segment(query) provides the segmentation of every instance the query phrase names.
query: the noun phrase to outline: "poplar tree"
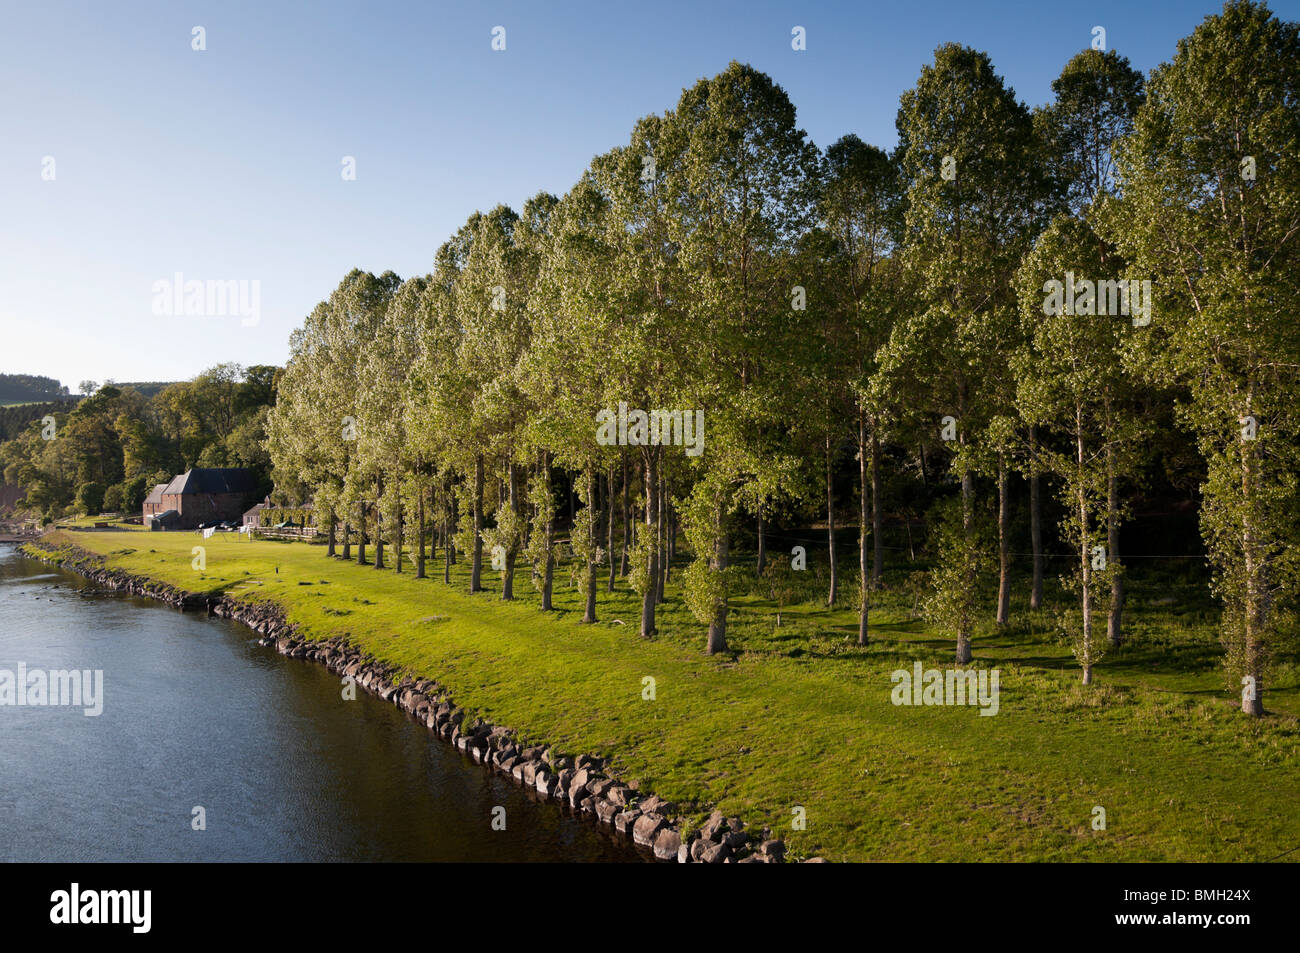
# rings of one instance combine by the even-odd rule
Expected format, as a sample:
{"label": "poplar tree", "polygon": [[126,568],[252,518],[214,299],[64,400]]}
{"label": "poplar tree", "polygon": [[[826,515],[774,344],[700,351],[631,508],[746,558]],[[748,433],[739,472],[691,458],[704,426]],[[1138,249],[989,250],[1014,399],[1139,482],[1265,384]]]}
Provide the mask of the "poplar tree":
{"label": "poplar tree", "polygon": [[690,330],[683,358],[690,362],[689,407],[705,411],[705,452],[691,462],[698,478],[682,517],[695,559],[684,575],[688,606],[708,627],[707,652],[725,651],[729,595],[729,536],[741,489],[762,474],[787,465],[782,455],[773,456],[758,435],[798,410],[788,404],[777,369],[791,330],[789,253],[811,225],[817,151],[795,123],[795,110],[783,89],[754,68],[733,62],[724,72],[685,90],[665,130],[674,162],[665,175],[669,231],[683,279],[682,307]]}
{"label": "poplar tree", "polygon": [[1031,115],[995,73],[987,54],[949,43],[936,49],[934,64],[925,66],[916,86],[903,94],[897,119],[899,160],[906,192],[905,255],[916,284],[917,307],[894,326],[889,343],[880,351],[886,381],[919,380],[931,395],[936,417],[951,417],[956,431],[950,468],[960,483],[962,545],[946,549],[947,554],[963,553],[954,607],[944,616],[954,621],[957,662],[969,663],[977,594],[975,477],[981,471],[994,475],[999,495],[1000,580],[997,619],[1005,622],[1008,579],[1006,500],[1009,463],[1005,429],[991,426],[1009,410],[1015,394],[1004,370],[1005,356],[1018,346],[1019,327],[1010,276],[1041,225],[1047,182]]}
{"label": "poplar tree", "polygon": [[1135,363],[1153,382],[1182,384],[1190,395],[1178,408],[1182,420],[1195,434],[1208,471],[1202,487],[1201,525],[1212,565],[1214,588],[1224,604],[1221,628],[1228,670],[1240,683],[1242,711],[1261,716],[1267,664],[1294,600],[1297,580],[1293,546],[1297,514],[1300,420],[1300,324],[1297,320],[1300,225],[1300,40],[1296,23],[1279,21],[1263,4],[1232,1],[1180,42],[1174,59],[1153,71],[1133,129],[1116,150],[1123,195],[1103,218],[1102,233],[1154,284],[1156,301],[1145,349]]}

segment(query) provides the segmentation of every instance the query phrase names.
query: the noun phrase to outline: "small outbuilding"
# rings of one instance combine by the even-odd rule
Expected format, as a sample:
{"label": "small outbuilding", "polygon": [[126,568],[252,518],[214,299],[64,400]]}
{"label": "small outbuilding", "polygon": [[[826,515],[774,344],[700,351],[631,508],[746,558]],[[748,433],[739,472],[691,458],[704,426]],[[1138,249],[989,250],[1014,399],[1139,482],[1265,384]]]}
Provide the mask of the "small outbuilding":
{"label": "small outbuilding", "polygon": [[151,531],[162,531],[180,528],[181,514],[173,509],[143,517],[146,523]]}

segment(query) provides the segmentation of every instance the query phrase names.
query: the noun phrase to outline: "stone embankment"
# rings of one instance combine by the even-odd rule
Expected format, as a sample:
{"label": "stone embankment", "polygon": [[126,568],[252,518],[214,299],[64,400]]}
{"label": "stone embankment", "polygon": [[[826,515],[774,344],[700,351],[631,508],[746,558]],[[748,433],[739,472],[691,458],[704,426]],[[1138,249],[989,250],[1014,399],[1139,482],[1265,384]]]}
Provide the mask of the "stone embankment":
{"label": "stone embankment", "polygon": [[785,860],[785,844],[767,831],[750,831],[742,820],[715,812],[700,829],[683,835],[684,826],[667,800],[641,792],[636,781],[622,782],[608,775],[606,762],[597,756],[560,754],[547,745],[524,745],[514,730],[473,717],[453,703],[446,689],[433,679],[402,676],[396,667],[377,660],[349,643],[345,636],[309,640],[285,620],[281,608],[270,602],[243,602],[224,595],[205,595],[104,567],[100,559],[89,553],[70,558],[37,546],[27,546],[29,554],[78,573],[103,587],[163,602],[184,610],[199,610],[246,625],[259,635],[259,642],[288,657],[318,662],[334,673],[399,708],[478,763],[502,773],[547,798],[557,800],[628,837],[663,861],[718,863],[779,863]]}

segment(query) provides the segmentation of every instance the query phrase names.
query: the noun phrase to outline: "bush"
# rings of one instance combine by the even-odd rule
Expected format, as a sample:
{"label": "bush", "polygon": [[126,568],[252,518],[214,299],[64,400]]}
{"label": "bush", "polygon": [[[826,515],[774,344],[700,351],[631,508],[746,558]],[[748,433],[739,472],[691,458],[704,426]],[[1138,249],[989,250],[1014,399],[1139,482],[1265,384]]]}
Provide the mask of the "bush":
{"label": "bush", "polygon": [[80,485],[77,490],[73,506],[76,511],[91,515],[97,514],[103,511],[105,492],[103,485],[92,481]]}
{"label": "bush", "polygon": [[124,481],[121,485],[121,492],[122,498],[121,507],[124,511],[131,512],[141,511],[144,500],[151,486],[145,476],[141,475],[130,480]]}

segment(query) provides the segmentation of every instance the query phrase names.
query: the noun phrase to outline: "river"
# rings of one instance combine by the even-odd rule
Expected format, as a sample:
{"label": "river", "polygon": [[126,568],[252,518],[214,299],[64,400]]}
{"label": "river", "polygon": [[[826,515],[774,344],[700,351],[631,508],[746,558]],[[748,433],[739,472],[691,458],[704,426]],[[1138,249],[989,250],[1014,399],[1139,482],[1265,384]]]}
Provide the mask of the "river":
{"label": "river", "polygon": [[[0,861],[566,861],[637,862],[651,859],[620,836],[479,766],[391,705],[363,692],[344,702],[339,679],[315,663],[290,659],[257,644],[251,631],[237,624],[101,589],[80,577],[24,557],[10,544],[0,544],[0,671],[103,670],[103,712],[88,718],[81,707],[0,704]],[[498,807],[504,808],[505,830],[494,830],[492,822]],[[195,807],[202,808],[205,830],[194,830]]]}

